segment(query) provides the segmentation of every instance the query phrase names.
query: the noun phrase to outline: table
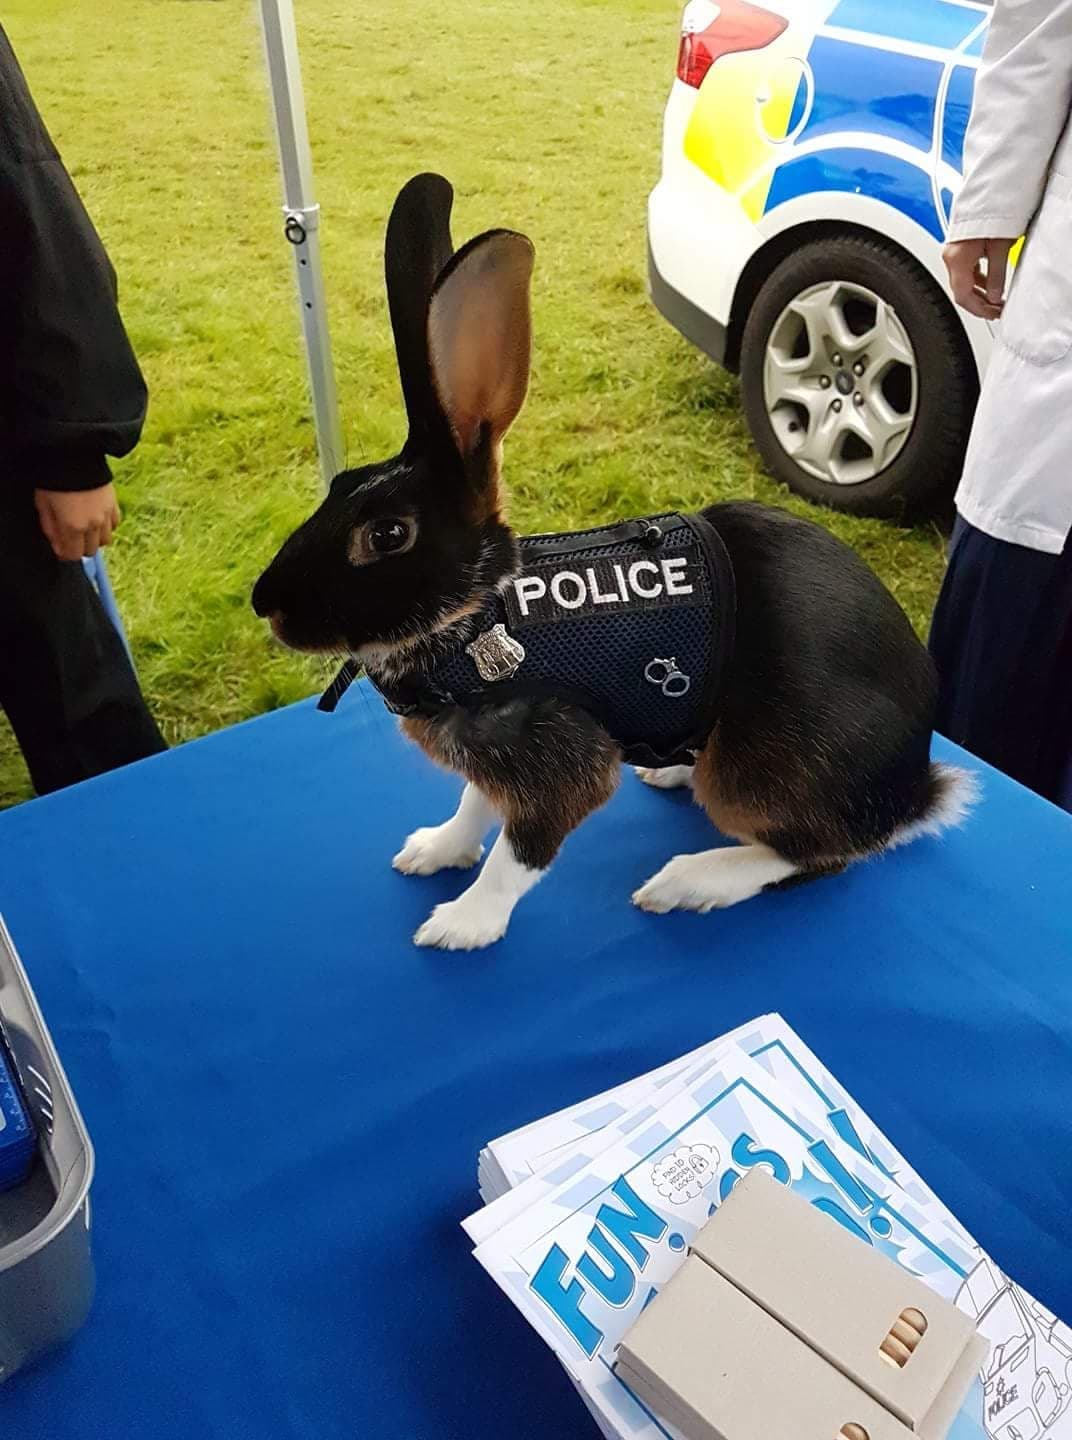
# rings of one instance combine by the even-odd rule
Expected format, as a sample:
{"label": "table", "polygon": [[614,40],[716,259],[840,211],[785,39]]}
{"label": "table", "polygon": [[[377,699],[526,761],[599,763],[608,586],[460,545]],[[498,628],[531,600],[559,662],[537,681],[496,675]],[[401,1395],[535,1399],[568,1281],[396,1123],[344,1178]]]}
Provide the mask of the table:
{"label": "table", "polygon": [[458,787],[402,742],[378,700],[359,686],[332,717],[303,704],[0,816],[0,904],[25,959],[98,1148],[93,1218],[100,1293],[90,1322],[75,1344],[0,1390],[3,1435],[23,1440],[293,1440],[559,1440],[596,1434],[557,1364],[471,1257],[458,1221],[475,1206],[475,1155],[485,1139],[656,1065],[765,1010],[779,1009],[828,1063],[993,1255],[1048,1306],[1072,1319],[1068,1210],[1072,1179],[1072,819],[990,772],[977,817],[942,843],[926,840],[840,877],[708,916],[644,916],[627,903],[631,890],[674,852],[710,845],[708,825],[684,796],[649,792],[629,774],[614,802],[573,837],[550,876],[520,905],[506,942],[485,953],[455,956],[412,948],[408,938],[432,905],[466,883],[456,872],[422,881],[393,874],[388,861],[409,829],[448,815]]}

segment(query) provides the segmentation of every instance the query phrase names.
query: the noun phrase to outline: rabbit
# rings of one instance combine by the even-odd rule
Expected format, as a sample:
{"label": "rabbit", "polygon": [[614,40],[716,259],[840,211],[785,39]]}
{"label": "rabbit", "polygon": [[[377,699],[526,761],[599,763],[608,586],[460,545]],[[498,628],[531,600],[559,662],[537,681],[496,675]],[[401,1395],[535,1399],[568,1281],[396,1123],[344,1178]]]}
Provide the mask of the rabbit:
{"label": "rabbit", "polygon": [[[251,603],[282,643],[301,650],[348,652],[399,714],[405,735],[467,783],[453,818],[410,834],[392,864],[407,876],[475,867],[496,821],[503,825],[482,868],[460,898],[438,905],[414,936],[416,945],[466,951],[501,940],[517,903],[544,875],[568,834],[615,793],[624,758],[643,757],[639,777],[655,788],[688,787],[720,833],[740,843],[671,858],[631,898],[645,912],[707,911],[843,871],[850,863],[961,821],[974,799],[972,776],[929,759],[937,683],[931,660],[898,603],[856,554],[822,527],[751,501],[716,504],[695,515],[595,533],[661,543],[665,526],[712,536],[733,593],[707,587],[704,603],[720,607],[719,631],[729,638],[700,732],[671,751],[623,744],[576,685],[547,681],[518,694],[509,677],[525,668],[508,623],[486,627],[509,593],[530,603],[544,581],[520,575],[524,547],[504,519],[501,486],[503,439],[525,402],[530,368],[532,243],[509,229],[483,233],[454,253],[450,231],[453,190],[444,178],[424,173],[402,187],[386,234],[386,285],[409,432],[399,455],[341,472],[317,511],[289,537],[256,582]],[[577,564],[572,578],[618,608],[643,604],[642,624],[656,624],[673,588],[684,589],[682,560],[655,560],[599,571]],[[477,655],[485,685],[459,702],[449,689],[429,699],[428,678],[467,655]],[[673,695],[693,682],[676,655],[653,652],[644,677]],[[566,665],[574,655],[570,628],[544,616],[540,634],[558,642]],[[580,606],[572,584],[557,587],[563,604]],[[630,580],[657,600],[640,602],[625,583]],[[623,669],[619,688],[634,685]]]}

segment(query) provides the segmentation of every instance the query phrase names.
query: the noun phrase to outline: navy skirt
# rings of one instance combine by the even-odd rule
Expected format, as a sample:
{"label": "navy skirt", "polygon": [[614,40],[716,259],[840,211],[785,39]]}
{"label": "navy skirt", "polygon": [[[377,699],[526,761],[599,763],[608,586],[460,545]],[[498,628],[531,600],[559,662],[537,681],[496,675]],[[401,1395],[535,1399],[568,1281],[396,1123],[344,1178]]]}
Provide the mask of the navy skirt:
{"label": "navy skirt", "polygon": [[958,517],[952,540],[948,568],[933,620],[930,648],[940,674],[939,731],[1046,798],[1072,811],[1072,540],[1061,555],[1051,555],[991,538]]}

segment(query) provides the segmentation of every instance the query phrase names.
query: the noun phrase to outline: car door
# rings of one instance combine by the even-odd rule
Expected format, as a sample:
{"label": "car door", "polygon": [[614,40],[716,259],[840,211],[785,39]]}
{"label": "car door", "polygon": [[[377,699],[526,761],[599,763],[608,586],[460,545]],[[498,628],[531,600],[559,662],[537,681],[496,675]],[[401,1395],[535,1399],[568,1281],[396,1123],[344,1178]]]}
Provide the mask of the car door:
{"label": "car door", "polygon": [[963,174],[964,143],[971,111],[977,73],[983,50],[992,5],[991,0],[980,0],[974,7],[979,11],[979,25],[967,42],[950,53],[940,92],[934,150],[934,178],[935,200],[943,230],[948,230],[953,203]]}

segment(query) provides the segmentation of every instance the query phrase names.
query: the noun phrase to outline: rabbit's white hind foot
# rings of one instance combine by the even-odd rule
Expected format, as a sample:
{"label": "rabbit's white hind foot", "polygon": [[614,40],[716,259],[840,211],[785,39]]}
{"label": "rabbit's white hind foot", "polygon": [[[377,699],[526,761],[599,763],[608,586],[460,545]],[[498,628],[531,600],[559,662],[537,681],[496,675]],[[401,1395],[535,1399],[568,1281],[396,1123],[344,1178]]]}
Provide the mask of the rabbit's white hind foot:
{"label": "rabbit's white hind foot", "polygon": [[767,886],[788,878],[797,872],[797,867],[766,846],[755,844],[718,849],[675,857],[633,895],[633,902],[640,908],[657,914],[676,910],[688,910],[703,913],[715,908],[726,908],[753,897]]}
{"label": "rabbit's white hind foot", "polygon": [[471,784],[466,784],[457,811],[451,819],[436,827],[424,827],[412,833],[392,862],[394,868],[404,874],[428,876],[447,868],[467,869],[478,863],[483,854],[482,840],[495,818],[495,812],[483,793]]}
{"label": "rabbit's white hind foot", "polygon": [[505,934],[514,908],[520,898],[538,882],[544,872],[524,865],[517,859],[505,834],[500,834],[482,870],[469,888],[456,900],[439,905],[415,934],[414,941],[418,946],[455,950],[475,950],[493,944]]}
{"label": "rabbit's white hind foot", "polygon": [[680,765],[658,768],[636,766],[635,772],[640,780],[651,787],[666,790],[687,787],[692,788],[694,771],[692,766]]}

